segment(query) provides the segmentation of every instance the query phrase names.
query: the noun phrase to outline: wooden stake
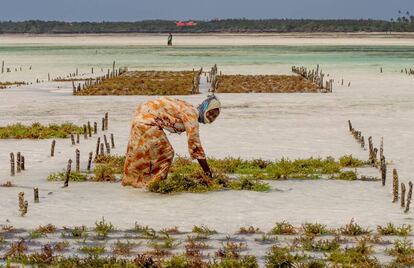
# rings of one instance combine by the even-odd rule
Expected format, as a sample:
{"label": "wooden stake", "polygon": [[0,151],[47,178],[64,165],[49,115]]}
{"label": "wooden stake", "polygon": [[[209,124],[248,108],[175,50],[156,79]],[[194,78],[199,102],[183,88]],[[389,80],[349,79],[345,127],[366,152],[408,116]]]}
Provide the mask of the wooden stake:
{"label": "wooden stake", "polygon": [[97,134],[97,122],[94,122],[94,134]]}
{"label": "wooden stake", "polygon": [[78,149],[75,150],[76,156],[76,172],[80,172],[80,150]]}
{"label": "wooden stake", "polygon": [[68,161],[66,173],[66,177],[63,188],[68,187],[70,177],[71,171],[71,167],[72,161],[70,158]]}
{"label": "wooden stake", "polygon": [[14,176],[15,174],[15,162],[14,153],[10,153],[10,172],[11,176]]}
{"label": "wooden stake", "polygon": [[383,155],[383,158],[381,160],[381,174],[382,182],[382,186],[385,186],[386,180],[386,174],[387,170],[385,161],[385,157]]}
{"label": "wooden stake", "polygon": [[105,129],[105,118],[102,118],[102,131],[106,130]]}
{"label": "wooden stake", "polygon": [[352,124],[350,120],[348,120],[349,130],[351,133],[353,130]]}
{"label": "wooden stake", "polygon": [[109,118],[108,119],[109,115],[108,117],[108,112],[106,112],[105,115],[105,130],[108,130]]}
{"label": "wooden stake", "polygon": [[22,217],[26,215],[27,213],[28,206],[28,202],[24,200],[24,192],[20,192],[18,195],[19,203],[19,208],[20,214]]}
{"label": "wooden stake", "polygon": [[87,168],[88,172],[89,171],[91,170],[91,166],[93,154],[93,152],[90,152],[89,155],[88,163]]}
{"label": "wooden stake", "polygon": [[100,142],[100,138],[99,136],[97,140],[96,150],[96,154],[95,154],[97,158],[99,154]]}
{"label": "wooden stake", "polygon": [[380,150],[380,159],[383,155],[384,150],[383,145],[383,137],[381,137]]}
{"label": "wooden stake", "polygon": [[405,198],[406,188],[404,183],[401,183],[401,198],[400,196],[401,207],[404,208],[405,206]]}
{"label": "wooden stake", "polygon": [[89,137],[92,137],[92,130],[90,122],[88,120],[87,125]]}
{"label": "wooden stake", "polygon": [[106,149],[107,154],[110,154],[110,147],[108,142],[107,139],[106,135],[104,135],[104,142]]}
{"label": "wooden stake", "polygon": [[16,157],[17,155],[16,160],[16,172],[19,173],[21,172],[21,153],[19,152],[17,152]]}
{"label": "wooden stake", "polygon": [[111,148],[115,148],[114,138],[114,134],[112,132],[110,138],[111,136]]}
{"label": "wooden stake", "polygon": [[76,143],[79,144],[80,140],[80,134],[78,133],[77,132]]}
{"label": "wooden stake", "polygon": [[35,187],[34,190],[34,201],[35,203],[39,203],[39,191],[37,187]]}
{"label": "wooden stake", "polygon": [[52,141],[51,150],[51,157],[54,157],[55,149],[56,141],[54,140]]}
{"label": "wooden stake", "polygon": [[407,213],[409,212],[412,196],[413,185],[411,181],[409,183],[409,188],[407,198],[406,207],[404,212]]}
{"label": "wooden stake", "polygon": [[25,158],[22,154],[21,159],[21,164],[20,162],[21,166],[21,170],[25,170]]}
{"label": "wooden stake", "polygon": [[75,145],[75,141],[74,134],[71,134],[71,139],[72,145]]}
{"label": "wooden stake", "polygon": [[100,145],[100,155],[103,156],[104,154],[104,145],[102,142]]}
{"label": "wooden stake", "polygon": [[87,127],[85,123],[83,126],[83,131],[84,139],[87,139]]}
{"label": "wooden stake", "polygon": [[397,170],[394,167],[393,172],[393,203],[397,202],[398,200],[398,196],[399,192],[398,188],[399,186],[399,182]]}

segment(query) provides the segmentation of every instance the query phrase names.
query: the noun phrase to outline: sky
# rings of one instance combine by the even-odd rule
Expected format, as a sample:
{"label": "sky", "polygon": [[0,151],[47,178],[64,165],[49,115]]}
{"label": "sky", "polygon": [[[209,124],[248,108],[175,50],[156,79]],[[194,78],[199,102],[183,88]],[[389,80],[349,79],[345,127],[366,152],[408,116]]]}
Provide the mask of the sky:
{"label": "sky", "polygon": [[202,0],[77,0],[0,0],[0,21],[12,20],[19,21],[32,19],[68,21],[137,21],[149,19],[186,20],[192,19],[197,20],[203,20],[231,18],[246,18],[250,19],[267,18],[299,18],[322,19],[340,18],[359,19],[383,19],[387,20],[398,17],[398,9],[404,12],[409,11],[414,14],[414,0]]}

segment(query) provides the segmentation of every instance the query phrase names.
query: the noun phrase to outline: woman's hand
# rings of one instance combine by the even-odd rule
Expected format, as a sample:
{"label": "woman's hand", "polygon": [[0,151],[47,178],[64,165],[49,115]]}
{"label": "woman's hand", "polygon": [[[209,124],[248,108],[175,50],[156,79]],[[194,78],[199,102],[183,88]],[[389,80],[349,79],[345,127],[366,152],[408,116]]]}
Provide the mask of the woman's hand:
{"label": "woman's hand", "polygon": [[198,159],[197,158],[198,162],[206,175],[207,176],[210,178],[212,178],[212,173],[210,169],[206,159]]}

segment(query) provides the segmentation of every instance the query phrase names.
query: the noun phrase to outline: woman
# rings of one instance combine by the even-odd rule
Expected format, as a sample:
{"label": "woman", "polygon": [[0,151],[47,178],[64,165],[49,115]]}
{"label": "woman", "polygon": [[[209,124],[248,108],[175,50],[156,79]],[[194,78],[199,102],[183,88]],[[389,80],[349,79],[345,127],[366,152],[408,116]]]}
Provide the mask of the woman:
{"label": "woman", "polygon": [[199,123],[212,123],[219,115],[221,105],[217,98],[213,95],[204,100],[197,108],[184,101],[167,97],[163,97],[158,99],[149,101],[137,107],[135,118],[133,119],[132,124],[124,167],[124,175],[122,181],[122,186],[130,185],[134,187],[145,187],[150,183],[157,182],[166,179],[174,156],[174,151],[163,130],[167,130],[172,133],[179,133],[186,132],[188,139],[188,147],[190,155],[193,159],[197,159],[201,167],[207,176],[212,176],[206,157],[199,138]]}

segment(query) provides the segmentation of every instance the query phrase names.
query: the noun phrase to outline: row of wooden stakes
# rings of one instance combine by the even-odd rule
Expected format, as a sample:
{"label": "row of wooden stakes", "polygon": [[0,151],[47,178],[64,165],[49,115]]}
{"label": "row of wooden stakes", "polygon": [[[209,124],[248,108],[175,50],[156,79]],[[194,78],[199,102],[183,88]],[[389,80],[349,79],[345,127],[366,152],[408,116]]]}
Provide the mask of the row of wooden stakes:
{"label": "row of wooden stakes", "polygon": [[[109,155],[111,153],[111,149],[115,148],[114,136],[111,132],[111,143],[110,145],[107,138],[104,134],[103,137],[104,140],[101,144],[101,139],[99,136],[97,139],[95,155],[95,159],[99,156]],[[69,159],[67,165],[65,177],[64,187],[68,187],[69,185],[69,181],[72,170],[72,163],[73,163],[72,159]],[[76,148],[75,153],[75,170],[77,173],[81,171],[80,162],[80,150]],[[90,171],[91,169],[93,157],[93,152],[89,152],[88,162],[87,167],[87,171]]]}
{"label": "row of wooden stakes", "polygon": [[120,68],[118,69],[114,69],[111,73],[109,68],[108,73],[105,75],[94,78],[86,79],[84,83],[83,84],[79,83],[77,87],[72,79],[72,83],[73,95],[75,95],[79,92],[86,90],[91,87],[102,84],[104,81],[112,78],[120,76],[128,70],[127,68]]}
{"label": "row of wooden stakes", "polygon": [[25,170],[25,157],[19,152],[16,153],[16,160],[13,152],[11,152],[10,155],[10,174],[11,176],[15,176],[15,174]]}
{"label": "row of wooden stakes", "polygon": [[[384,145],[383,138],[382,136],[380,145],[379,154],[379,161],[377,155],[379,150],[373,146],[372,138],[371,135],[368,139],[369,160],[372,166],[380,169],[382,185],[385,186],[386,183],[387,167],[384,154]],[[404,210],[405,214],[409,211],[412,198],[413,184],[411,181],[408,184],[408,191],[407,200],[405,197],[406,191],[406,187],[404,183],[401,183],[401,194],[399,198],[399,183],[398,172],[394,167],[393,172],[393,203],[396,203],[400,197],[400,199],[402,208],[406,208]],[[353,128],[352,124],[350,120],[348,120],[349,131],[350,131],[356,140],[360,143],[362,148],[365,149],[365,139],[361,132]]]}
{"label": "row of wooden stakes", "polygon": [[[15,163],[14,153],[10,153],[11,176],[14,176],[16,172],[18,173],[25,169],[25,159],[23,155],[19,152],[17,153],[16,166]],[[21,216],[26,216],[28,209],[28,201],[24,199],[24,192],[20,192],[18,195],[19,201],[19,210]],[[92,137],[92,127],[89,121],[88,124],[83,127],[84,132],[83,134],[85,138]],[[109,116],[106,112],[102,120],[102,131],[107,130],[108,128]],[[80,173],[80,150],[76,148],[75,152],[76,156],[76,171]],[[67,188],[70,174],[71,170],[71,165],[72,161],[71,158],[68,162],[68,168],[67,166],[65,185]],[[100,154],[103,155],[105,154],[103,147],[104,146],[103,142],[99,147],[100,137],[98,137],[98,143],[96,152],[97,156],[99,152],[99,148],[101,149]],[[50,157],[54,157],[55,154],[56,140],[52,140]],[[36,186],[34,189],[34,202],[37,203],[39,202],[39,190]],[[92,152],[89,153],[88,166],[87,168],[88,172],[91,168],[92,162]],[[104,139],[106,148],[106,153],[109,154],[110,150],[106,135],[104,135]],[[115,148],[114,136],[111,132],[110,136],[112,148]],[[71,139],[72,145],[75,145],[75,139],[73,134],[71,134]],[[97,124],[95,121],[94,126],[94,134],[97,134]],[[77,143],[79,144],[80,135],[77,133]],[[11,181],[9,184],[11,185]]]}
{"label": "row of wooden stakes", "polygon": [[[28,211],[28,202],[24,197],[24,192],[19,192],[18,197],[19,210],[20,214],[22,217],[26,215]],[[39,203],[39,190],[36,186],[34,189],[33,187],[34,199],[34,203]]]}
{"label": "row of wooden stakes", "polygon": [[[414,75],[414,69],[411,69],[411,68],[407,70],[407,68],[405,68],[405,75],[406,74],[410,75]],[[404,70],[402,69],[401,68],[401,73],[404,73]]]}
{"label": "row of wooden stakes", "polygon": [[331,93],[333,88],[333,84],[334,80],[332,79],[327,80],[324,85],[324,80],[325,74],[321,71],[323,70],[319,70],[319,65],[318,63],[316,70],[315,69],[309,70],[305,67],[303,66],[298,67],[296,66],[292,66],[291,69],[293,73],[297,74],[310,81],[318,85],[320,90],[321,89],[325,89],[325,92],[329,92]]}

